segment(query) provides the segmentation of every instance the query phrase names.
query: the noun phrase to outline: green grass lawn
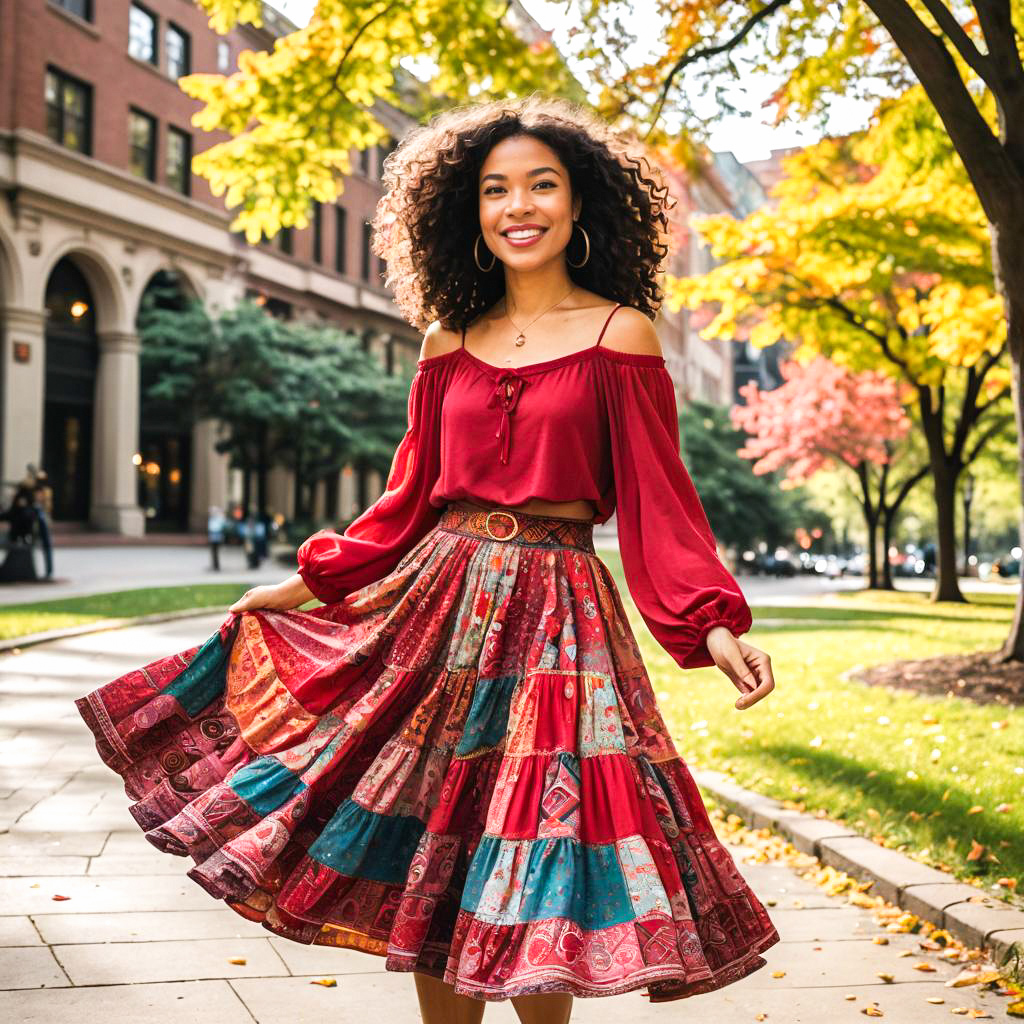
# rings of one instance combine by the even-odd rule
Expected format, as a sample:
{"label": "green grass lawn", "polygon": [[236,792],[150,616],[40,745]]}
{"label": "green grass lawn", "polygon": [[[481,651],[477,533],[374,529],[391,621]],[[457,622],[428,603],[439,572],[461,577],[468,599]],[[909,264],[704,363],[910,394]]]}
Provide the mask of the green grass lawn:
{"label": "green grass lawn", "polygon": [[[930,605],[926,595],[906,592],[877,595],[849,593],[823,599],[816,608],[753,607],[754,627],[743,639],[770,654],[776,687],[768,697],[743,712],[732,706],[739,692],[717,667],[682,671],[652,639],[617,577],[662,709],[681,755],[692,766],[726,771],[737,783],[810,812],[818,811],[923,862],[990,885],[1007,876],[1024,892],[1024,712],[999,705],[982,706],[958,697],[936,698],[840,680],[841,673],[855,666],[1001,647],[1011,622],[1013,595],[974,595],[968,605]],[[799,620],[775,627],[758,627],[759,619]],[[967,860],[975,841],[985,846],[979,858]],[[1010,891],[1001,885],[991,893],[1005,896]],[[617,574],[621,568],[609,557],[605,561]]]}
{"label": "green grass lawn", "polygon": [[0,607],[0,639],[13,639],[35,633],[85,624],[106,619],[196,608],[226,608],[248,589],[249,585],[240,583],[217,583],[133,590]]}

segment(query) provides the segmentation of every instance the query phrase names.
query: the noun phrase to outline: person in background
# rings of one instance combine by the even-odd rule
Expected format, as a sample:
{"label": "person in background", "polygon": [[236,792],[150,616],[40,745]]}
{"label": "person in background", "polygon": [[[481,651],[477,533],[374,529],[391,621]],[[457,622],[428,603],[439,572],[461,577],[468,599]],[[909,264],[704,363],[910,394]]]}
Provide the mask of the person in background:
{"label": "person in background", "polygon": [[37,533],[44,557],[45,573],[45,578],[50,579],[53,573],[53,556],[52,537],[49,524],[52,513],[53,492],[49,482],[48,474],[44,469],[35,470],[32,489],[36,519]]}
{"label": "person in background", "polygon": [[208,538],[210,547],[212,563],[212,568],[215,572],[220,570],[219,557],[219,549],[224,540],[226,521],[223,511],[217,506],[211,506],[208,515]]}

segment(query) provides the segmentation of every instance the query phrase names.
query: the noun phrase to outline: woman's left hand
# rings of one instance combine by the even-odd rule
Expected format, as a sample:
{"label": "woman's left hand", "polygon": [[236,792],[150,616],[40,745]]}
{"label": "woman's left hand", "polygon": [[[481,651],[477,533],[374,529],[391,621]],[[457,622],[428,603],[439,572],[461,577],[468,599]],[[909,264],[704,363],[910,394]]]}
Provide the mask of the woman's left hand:
{"label": "woman's left hand", "polygon": [[709,630],[706,638],[708,650],[717,667],[729,677],[742,694],[734,703],[737,710],[744,710],[760,700],[773,690],[775,686],[769,654],[738,639],[725,626],[717,626]]}
{"label": "woman's left hand", "polygon": [[295,574],[279,584],[258,586],[249,590],[229,607],[229,612],[236,613],[259,610],[289,610],[300,606],[314,597],[299,574]]}

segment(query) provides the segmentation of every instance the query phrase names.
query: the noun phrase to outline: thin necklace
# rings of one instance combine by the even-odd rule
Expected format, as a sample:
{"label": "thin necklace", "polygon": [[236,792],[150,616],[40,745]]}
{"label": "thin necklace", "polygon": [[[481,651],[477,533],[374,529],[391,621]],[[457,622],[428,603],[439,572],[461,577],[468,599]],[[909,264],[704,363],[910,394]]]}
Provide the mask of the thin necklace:
{"label": "thin necklace", "polygon": [[[526,328],[520,329],[511,318],[507,311],[507,298],[506,301],[506,310],[505,315],[519,332],[516,337],[514,343],[518,347],[522,347],[526,340],[524,332]],[[526,326],[527,328],[569,296],[575,289],[575,285],[572,285],[569,292],[550,307],[534,318]]]}

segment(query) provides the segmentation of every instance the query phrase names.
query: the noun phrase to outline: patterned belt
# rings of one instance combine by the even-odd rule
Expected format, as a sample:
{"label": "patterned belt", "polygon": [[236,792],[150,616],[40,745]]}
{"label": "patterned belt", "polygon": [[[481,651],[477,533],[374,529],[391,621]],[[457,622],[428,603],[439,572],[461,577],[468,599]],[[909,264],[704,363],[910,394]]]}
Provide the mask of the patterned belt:
{"label": "patterned belt", "polygon": [[514,511],[495,506],[482,506],[466,501],[449,502],[442,513],[438,527],[447,531],[499,541],[548,547],[573,547],[594,553],[593,521]]}

